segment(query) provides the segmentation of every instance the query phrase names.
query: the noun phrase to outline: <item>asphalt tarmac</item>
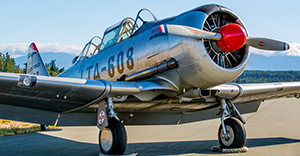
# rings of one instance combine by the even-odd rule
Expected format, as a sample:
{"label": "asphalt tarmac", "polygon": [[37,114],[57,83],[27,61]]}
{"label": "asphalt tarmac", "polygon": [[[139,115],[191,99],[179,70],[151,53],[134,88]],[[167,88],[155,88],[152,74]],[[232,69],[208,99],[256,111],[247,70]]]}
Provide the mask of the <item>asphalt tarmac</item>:
{"label": "asphalt tarmac", "polygon": [[[246,121],[247,140],[246,145],[250,150],[244,153],[225,154],[211,151],[211,147],[218,146],[217,133],[220,122],[220,119],[209,120],[181,125],[163,126],[126,126],[128,138],[128,144],[125,154],[138,153],[138,155],[218,155],[222,154],[227,155],[287,155],[300,156],[300,100],[283,98],[283,99],[272,100],[263,102],[258,112],[243,115]],[[0,155],[91,155],[98,156],[100,151],[98,145],[98,129],[95,127],[62,127],[62,128],[49,131],[5,137],[0,138]]]}

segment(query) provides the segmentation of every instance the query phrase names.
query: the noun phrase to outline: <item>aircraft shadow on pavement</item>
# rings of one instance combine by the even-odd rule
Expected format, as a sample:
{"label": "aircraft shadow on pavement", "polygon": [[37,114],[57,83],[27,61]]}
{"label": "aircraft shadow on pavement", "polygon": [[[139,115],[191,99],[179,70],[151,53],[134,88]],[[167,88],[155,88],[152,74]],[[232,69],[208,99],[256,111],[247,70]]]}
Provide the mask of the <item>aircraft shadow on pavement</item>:
{"label": "aircraft shadow on pavement", "polygon": [[[217,140],[202,140],[200,141],[191,141],[171,142],[167,142],[145,143],[134,143],[128,144],[127,148],[126,153],[138,153],[142,155],[144,154],[142,153],[148,153],[145,155],[161,155],[165,154],[169,155],[188,154],[196,153],[207,154],[215,154],[217,153],[211,151],[212,146],[219,146],[219,144]],[[245,146],[249,148],[267,146],[278,145],[296,143],[300,143],[300,140],[296,139],[287,138],[281,137],[277,137],[275,138],[253,138],[247,139],[246,145]]]}
{"label": "aircraft shadow on pavement", "polygon": [[[5,137],[0,138],[0,144],[1,150],[0,155],[99,155],[100,150],[98,144],[90,143],[86,143],[70,140],[42,134],[38,133],[31,133],[29,134],[21,135]],[[189,154],[193,153],[210,154],[217,154],[211,151],[212,146],[218,146],[218,140],[202,140],[200,141],[190,141],[168,142],[139,143],[129,143],[126,150],[125,154],[137,153],[140,155],[168,155]],[[288,138],[280,137],[274,138],[253,138],[247,139],[246,145],[248,148],[284,144],[299,143],[300,140]]]}
{"label": "aircraft shadow on pavement", "polygon": [[300,140],[296,139],[287,138],[281,137],[277,137],[273,138],[255,138],[247,139],[246,145],[248,148],[255,147],[269,146],[276,145],[288,144],[295,143],[299,143],[300,141]]}
{"label": "aircraft shadow on pavement", "polygon": [[53,129],[45,130],[47,131],[51,131],[49,132],[56,131],[62,131],[62,128],[57,128]]}
{"label": "aircraft shadow on pavement", "polygon": [[0,144],[1,150],[0,155],[27,155],[95,155],[99,155],[100,150],[98,144],[87,143],[70,140],[47,135],[38,133],[27,133],[29,134],[15,135],[16,136],[2,137],[0,139]]}

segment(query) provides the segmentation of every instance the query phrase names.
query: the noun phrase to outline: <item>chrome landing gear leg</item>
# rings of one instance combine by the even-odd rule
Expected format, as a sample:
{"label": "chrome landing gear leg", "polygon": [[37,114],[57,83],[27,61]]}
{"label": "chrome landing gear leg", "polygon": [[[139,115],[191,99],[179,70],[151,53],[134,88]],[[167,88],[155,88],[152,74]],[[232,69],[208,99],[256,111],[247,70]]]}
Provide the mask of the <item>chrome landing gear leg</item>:
{"label": "chrome landing gear leg", "polygon": [[219,102],[221,102],[221,109],[219,113],[222,113],[220,114],[221,116],[221,123],[223,130],[224,135],[223,137],[227,138],[229,137],[226,131],[227,131],[227,130],[225,126],[224,119],[229,116],[230,116],[230,114],[228,110],[227,111],[227,106],[226,101],[227,100],[223,99]]}
{"label": "chrome landing gear leg", "polygon": [[217,114],[221,116],[221,123],[219,127],[218,137],[221,147],[226,148],[240,148],[244,146],[245,144],[246,138],[246,134],[245,129],[243,125],[245,122],[239,112],[234,105],[230,100],[222,99],[220,101],[221,106],[220,110],[221,111]]}
{"label": "chrome landing gear leg", "polygon": [[111,119],[108,119],[108,124],[104,129],[100,131],[99,136],[99,145],[101,152],[101,153],[105,154],[114,155],[120,155],[124,154],[127,144],[127,137],[126,130],[124,126],[120,121],[113,109],[114,109],[113,102],[111,98],[108,98],[107,101],[107,110],[106,108],[107,116]]}
{"label": "chrome landing gear leg", "polygon": [[112,98],[108,98],[107,101],[107,111],[108,117],[112,118],[116,118],[118,120],[120,119],[117,117],[117,113],[115,113],[113,109],[114,109]]}

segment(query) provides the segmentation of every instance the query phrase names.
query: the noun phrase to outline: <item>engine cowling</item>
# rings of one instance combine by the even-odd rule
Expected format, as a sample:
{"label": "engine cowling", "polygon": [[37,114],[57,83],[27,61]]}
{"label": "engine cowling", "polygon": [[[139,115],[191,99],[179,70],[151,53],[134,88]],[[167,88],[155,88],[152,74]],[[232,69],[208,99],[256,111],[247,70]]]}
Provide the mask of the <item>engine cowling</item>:
{"label": "engine cowling", "polygon": [[[203,40],[203,42],[206,50],[211,59],[215,62],[215,64],[223,68],[228,69],[232,69],[237,67],[242,64],[243,61],[247,55],[248,51],[248,46],[244,45],[245,41],[246,43],[246,38],[241,35],[242,37],[235,41],[231,40],[231,41],[227,41],[236,45],[240,44],[236,42],[243,42],[243,46],[238,48],[236,49],[238,50],[231,50],[227,45],[229,44],[220,41],[212,40],[207,40],[209,39]],[[220,32],[224,30],[222,28],[229,25],[234,23],[235,24],[243,29],[244,29],[246,34],[246,29],[242,24],[238,17],[234,16],[235,15],[231,13],[226,11],[217,11],[217,12],[210,14],[205,21],[203,26],[203,30],[214,32]],[[231,32],[227,32],[227,34],[229,37]]]}
{"label": "engine cowling", "polygon": [[186,82],[195,87],[206,88],[229,82],[233,80],[241,74],[245,69],[249,61],[250,52],[249,51],[249,46],[243,44],[246,41],[241,41],[241,43],[237,43],[243,38],[245,39],[248,35],[247,30],[242,21],[234,12],[227,8],[213,4],[211,5],[202,6],[191,11],[183,14],[183,16],[197,18],[197,22],[188,20],[184,25],[198,28],[207,31],[220,33],[225,26],[232,25],[237,25],[238,29],[242,30],[244,34],[241,39],[235,40],[230,40],[231,43],[234,42],[233,44],[238,44],[243,45],[234,50],[222,47],[228,45],[225,43],[220,43],[220,41],[206,39],[198,40],[200,39],[184,38],[182,39],[183,47],[186,59],[189,61],[185,65],[179,64],[182,68],[178,70],[180,75]]}

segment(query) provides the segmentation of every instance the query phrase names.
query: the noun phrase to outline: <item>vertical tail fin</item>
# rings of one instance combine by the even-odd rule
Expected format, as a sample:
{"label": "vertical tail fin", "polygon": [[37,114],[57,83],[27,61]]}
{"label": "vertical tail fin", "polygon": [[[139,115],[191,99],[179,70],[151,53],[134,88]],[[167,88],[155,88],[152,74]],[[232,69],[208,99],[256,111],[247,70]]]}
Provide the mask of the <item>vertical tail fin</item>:
{"label": "vertical tail fin", "polygon": [[40,55],[38,50],[35,44],[36,43],[31,43],[28,49],[28,53],[27,68],[27,74],[38,75],[49,76],[49,74]]}

